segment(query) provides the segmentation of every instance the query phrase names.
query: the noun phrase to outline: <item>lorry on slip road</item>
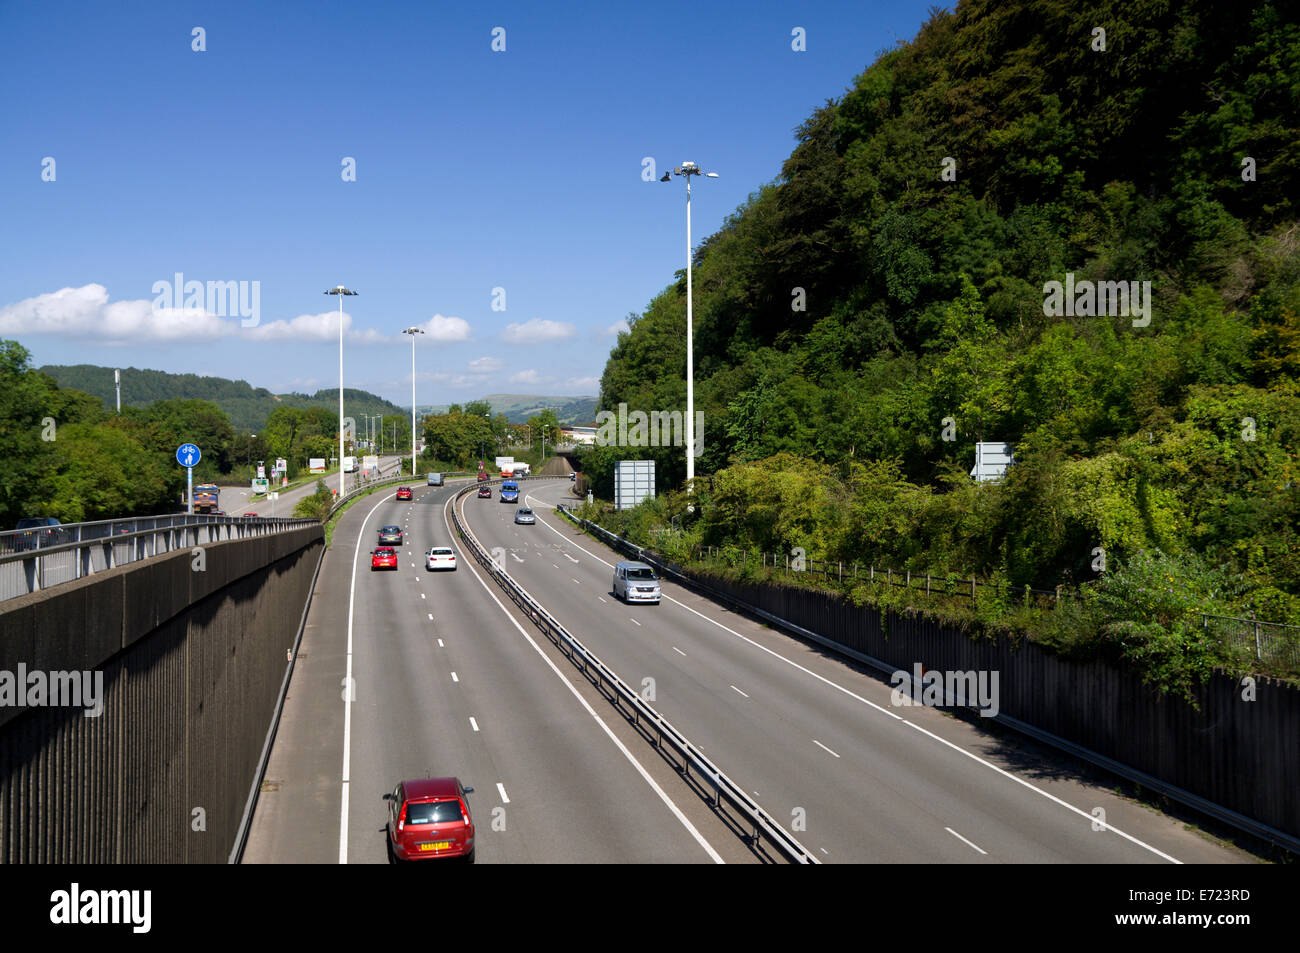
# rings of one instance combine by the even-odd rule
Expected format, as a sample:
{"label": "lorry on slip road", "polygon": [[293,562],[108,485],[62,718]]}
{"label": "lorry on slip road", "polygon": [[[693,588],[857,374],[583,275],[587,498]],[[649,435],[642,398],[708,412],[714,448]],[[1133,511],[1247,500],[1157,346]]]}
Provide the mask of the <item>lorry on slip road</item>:
{"label": "lorry on slip road", "polygon": [[214,484],[200,484],[193,487],[192,509],[194,513],[211,513],[220,509],[219,502],[220,488]]}

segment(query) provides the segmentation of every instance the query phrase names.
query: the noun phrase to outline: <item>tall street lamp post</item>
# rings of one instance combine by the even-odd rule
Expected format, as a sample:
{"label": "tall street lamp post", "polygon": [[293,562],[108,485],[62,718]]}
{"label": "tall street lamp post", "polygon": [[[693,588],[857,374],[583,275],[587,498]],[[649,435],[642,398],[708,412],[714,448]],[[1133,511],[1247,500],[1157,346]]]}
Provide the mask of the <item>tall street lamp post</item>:
{"label": "tall street lamp post", "polygon": [[[686,219],[687,297],[686,384],[687,388],[686,453],[686,485],[688,493],[693,493],[695,439],[694,434],[693,365],[692,256],[690,203],[692,176],[704,175],[710,178],[717,178],[718,174],[714,172],[703,172],[692,161],[684,161],[681,166],[675,167],[671,174],[685,178],[687,187],[686,196]],[[666,171],[659,181],[664,182],[670,181],[670,174]]]}
{"label": "tall street lamp post", "polygon": [[339,296],[339,413],[338,417],[339,431],[339,499],[341,500],[345,494],[344,455],[344,417],[343,384],[343,296],[354,296],[359,293],[340,285],[323,293]]}
{"label": "tall street lamp post", "polygon": [[411,474],[413,479],[416,469],[416,408],[415,395],[416,391],[415,382],[415,335],[425,333],[421,328],[413,326],[404,329],[402,333],[410,335],[412,344],[412,400],[411,461]]}

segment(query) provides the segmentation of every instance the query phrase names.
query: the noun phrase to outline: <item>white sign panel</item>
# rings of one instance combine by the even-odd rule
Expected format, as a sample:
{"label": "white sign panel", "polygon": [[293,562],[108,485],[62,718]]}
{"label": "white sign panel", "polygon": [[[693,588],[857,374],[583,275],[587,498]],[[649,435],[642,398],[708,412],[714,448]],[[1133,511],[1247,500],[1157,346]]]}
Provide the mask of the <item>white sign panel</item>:
{"label": "white sign panel", "polygon": [[309,458],[309,471],[313,473],[324,473],[326,468],[324,458]]}
{"label": "white sign panel", "polygon": [[1002,479],[1010,466],[1014,464],[1011,444],[996,442],[981,442],[976,444],[976,457],[975,466],[969,473],[979,482],[987,482]]}
{"label": "white sign panel", "polygon": [[651,460],[616,461],[615,476],[615,507],[620,510],[634,507],[643,500],[655,496],[655,462]]}

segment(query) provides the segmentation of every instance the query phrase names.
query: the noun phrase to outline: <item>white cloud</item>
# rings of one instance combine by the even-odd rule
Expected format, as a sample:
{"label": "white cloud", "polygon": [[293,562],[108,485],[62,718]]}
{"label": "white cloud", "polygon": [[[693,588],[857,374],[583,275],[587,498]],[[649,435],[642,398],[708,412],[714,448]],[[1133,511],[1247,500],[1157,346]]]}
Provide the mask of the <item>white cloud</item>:
{"label": "white cloud", "polygon": [[[339,335],[339,311],[333,310],[317,314],[304,314],[289,320],[278,320],[264,323],[243,330],[248,338],[259,341],[290,340],[309,342],[337,342]],[[374,329],[352,330],[352,316],[344,311],[343,316],[344,339],[354,343],[377,343],[386,340],[385,336]]]}
{"label": "white cloud", "polygon": [[106,287],[93,283],[77,288],[67,288],[29,298],[0,308],[0,334],[50,334],[120,343],[137,343],[153,341],[199,341],[235,334],[239,329],[238,321],[222,319],[201,309],[154,309],[152,299],[110,302]]}
{"label": "white cloud", "polygon": [[436,313],[429,321],[414,326],[421,328],[431,340],[441,343],[451,343],[470,340],[470,325],[464,319],[457,317],[448,317]]}
{"label": "white cloud", "polygon": [[504,365],[503,361],[499,359],[485,356],[468,362],[468,369],[474,373],[491,373],[501,370]]}
{"label": "white cloud", "polygon": [[604,334],[613,336],[630,331],[630,327],[626,319],[622,319],[609,326],[604,329]]}
{"label": "white cloud", "polygon": [[516,323],[509,324],[503,333],[503,340],[509,343],[529,344],[560,340],[573,336],[576,332],[575,326],[569,323],[534,318],[522,324]]}
{"label": "white cloud", "polygon": [[593,391],[599,387],[599,379],[595,377],[571,377],[566,380],[565,384],[566,388],[581,389],[588,391]]}
{"label": "white cloud", "polygon": [[[0,308],[0,334],[48,334],[120,344],[164,343],[175,342],[204,346],[215,338],[238,337],[254,341],[338,341],[339,313],[335,310],[243,327],[241,317],[221,317],[200,308],[154,308],[153,298],[110,302],[105,286],[94,283],[77,288],[67,288],[29,298]],[[345,339],[354,343],[374,343],[390,340],[376,329],[352,330],[352,315],[343,313]]]}

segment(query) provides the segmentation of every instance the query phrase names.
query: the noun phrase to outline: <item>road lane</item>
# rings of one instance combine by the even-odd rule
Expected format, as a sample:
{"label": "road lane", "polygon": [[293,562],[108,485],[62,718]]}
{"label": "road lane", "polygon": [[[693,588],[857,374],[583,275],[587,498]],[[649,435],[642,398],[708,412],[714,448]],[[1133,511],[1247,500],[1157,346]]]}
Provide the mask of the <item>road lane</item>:
{"label": "road lane", "polygon": [[[889,687],[877,676],[856,670],[823,651],[783,637],[667,583],[662,606],[624,606],[609,595],[611,563],[619,557],[554,517],[547,505],[567,495],[569,485],[547,481],[526,484],[528,500],[542,521],[537,526],[515,526],[512,506],[470,500],[465,509],[484,544],[507,549],[509,572],[631,685],[654,678],[656,706],[778,818],[806,820],[805,845],[826,851],[826,859],[907,862],[1166,862],[1171,858],[1220,862],[1240,857],[1185,831],[1168,817],[1134,805],[1044,760],[1025,766],[1013,748],[936,709],[892,708]],[[1092,810],[1102,806],[1113,829],[1094,830]],[[988,852],[981,856],[951,834],[954,829]],[[1140,826],[1140,835],[1123,829],[1120,819]],[[800,669],[777,655],[796,656]]]}
{"label": "road lane", "polygon": [[[385,862],[386,793],[402,778],[453,773],[476,789],[469,799],[478,832],[478,862],[715,862],[702,840],[730,861],[753,859],[722,825],[692,803],[693,825],[674,813],[643,775],[513,624],[489,587],[478,581],[460,555],[456,572],[426,573],[420,554],[431,545],[453,545],[440,505],[458,486],[441,489],[418,487],[416,501],[398,503],[386,492],[365,498],[344,516],[317,587],[303,645],[267,770],[269,785],[259,799],[244,860],[251,862],[338,862],[343,802],[342,765],[347,618],[352,558],[358,559],[353,625],[354,700],[351,704],[345,845],[348,862]],[[399,570],[371,573],[368,560],[379,524],[401,524],[405,535]],[[643,762],[657,759],[633,736],[626,749]],[[671,772],[661,763],[645,766],[661,778]],[[694,798],[681,783],[670,799]]]}

